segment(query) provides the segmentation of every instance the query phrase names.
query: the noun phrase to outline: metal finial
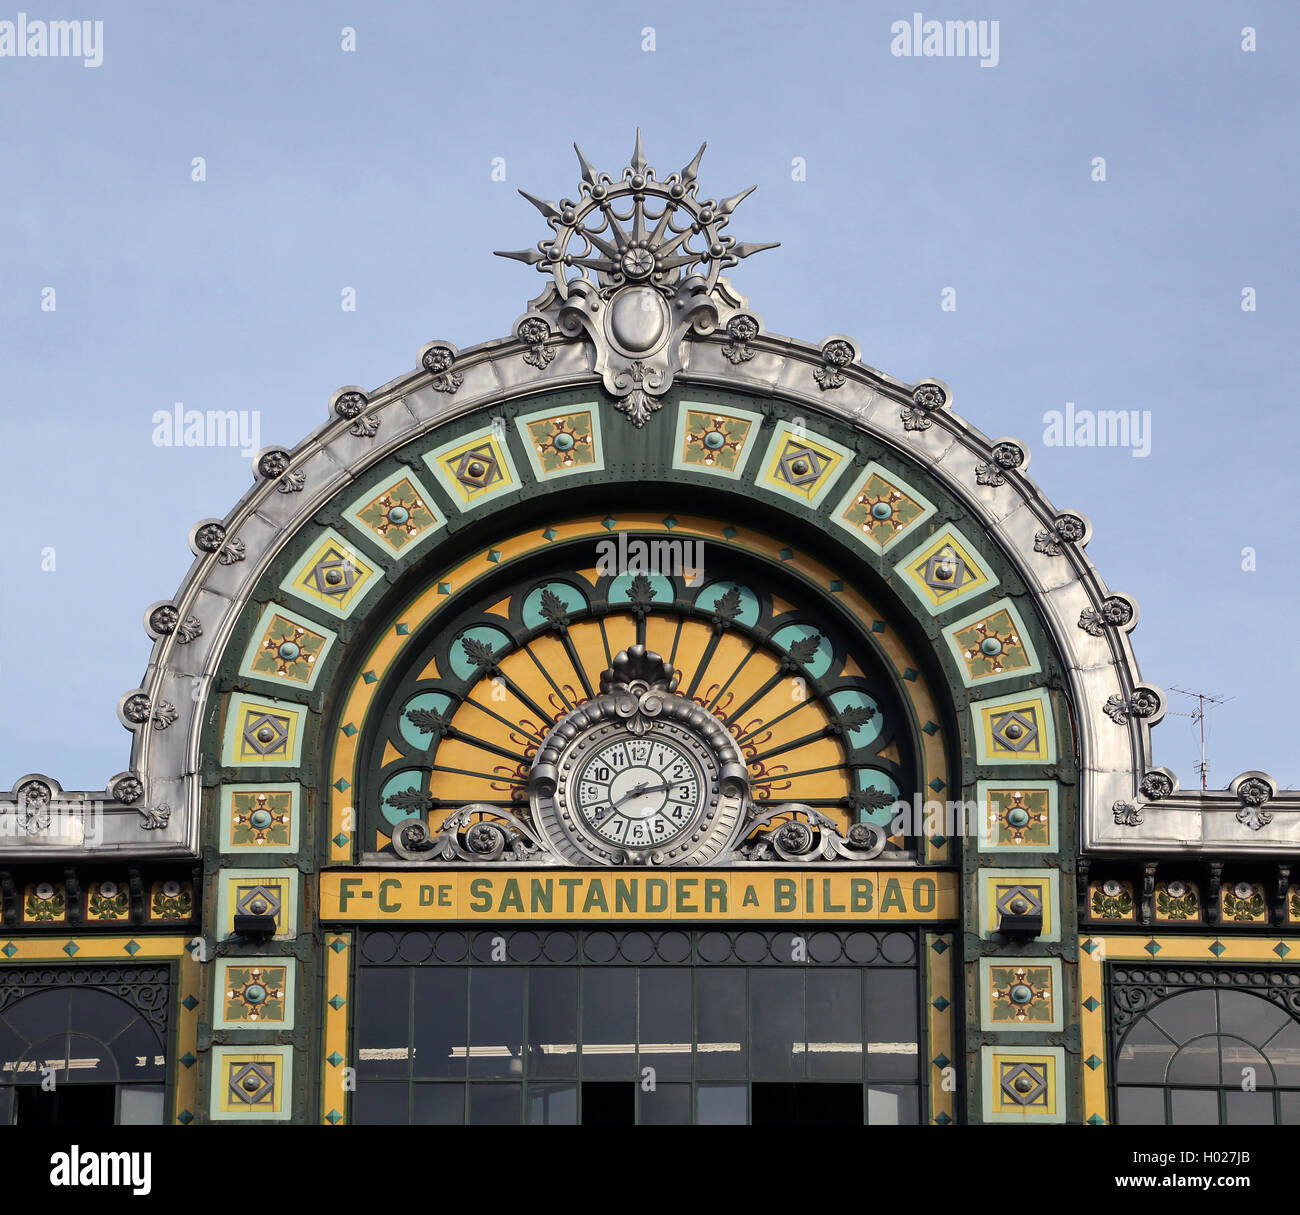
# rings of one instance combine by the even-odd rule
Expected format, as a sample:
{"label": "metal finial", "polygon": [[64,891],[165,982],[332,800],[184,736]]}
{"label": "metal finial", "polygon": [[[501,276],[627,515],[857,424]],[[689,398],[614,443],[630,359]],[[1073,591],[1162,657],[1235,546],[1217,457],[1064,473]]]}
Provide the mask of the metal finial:
{"label": "metal finial", "polygon": [[702,143],[699,149],[690,163],[681,170],[680,176],[683,184],[688,184],[695,180],[701,160],[708,143]]}
{"label": "metal finial", "polygon": [[589,185],[596,185],[598,175],[594,166],[589,162],[576,142],[573,146],[579,160],[582,179]]}
{"label": "metal finial", "polygon": [[636,139],[634,151],[630,166],[635,174],[644,174],[647,164],[642,145],[642,141],[640,128],[638,127],[636,133]]}

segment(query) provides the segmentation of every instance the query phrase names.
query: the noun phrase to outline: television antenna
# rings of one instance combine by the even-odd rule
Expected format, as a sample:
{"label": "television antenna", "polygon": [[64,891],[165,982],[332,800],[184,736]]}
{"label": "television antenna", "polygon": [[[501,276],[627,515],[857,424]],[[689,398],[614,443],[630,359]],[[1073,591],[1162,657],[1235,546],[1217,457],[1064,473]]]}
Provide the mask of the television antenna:
{"label": "television antenna", "polygon": [[1235,698],[1212,695],[1171,686],[1169,690],[1197,701],[1197,708],[1189,713],[1173,712],[1172,715],[1187,717],[1199,725],[1201,758],[1197,767],[1201,778],[1201,786],[1203,791],[1208,789],[1207,779],[1208,763],[1206,751],[1205,721],[1208,707],[1215,708]]}

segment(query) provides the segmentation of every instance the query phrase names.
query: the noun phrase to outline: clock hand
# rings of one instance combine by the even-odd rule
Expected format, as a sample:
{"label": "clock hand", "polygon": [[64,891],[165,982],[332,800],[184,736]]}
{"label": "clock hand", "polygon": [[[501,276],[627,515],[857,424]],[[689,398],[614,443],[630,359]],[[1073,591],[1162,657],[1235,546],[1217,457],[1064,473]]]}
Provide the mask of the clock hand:
{"label": "clock hand", "polygon": [[654,785],[642,784],[635,787],[628,793],[612,804],[615,810],[626,802],[647,793],[668,791],[673,785],[669,784]]}

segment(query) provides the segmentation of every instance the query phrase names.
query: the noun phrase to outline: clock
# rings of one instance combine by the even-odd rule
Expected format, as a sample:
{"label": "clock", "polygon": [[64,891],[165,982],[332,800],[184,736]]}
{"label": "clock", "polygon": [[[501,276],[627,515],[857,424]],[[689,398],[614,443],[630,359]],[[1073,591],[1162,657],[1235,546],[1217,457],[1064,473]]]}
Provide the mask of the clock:
{"label": "clock", "polygon": [[601,694],[559,719],[539,749],[530,774],[530,805],[533,824],[554,851],[570,863],[699,865],[727,851],[734,843],[749,801],[747,768],[735,742],[720,721],[702,707],[676,693],[677,678],[671,664],[652,651],[636,645],[617,655],[601,679]]}

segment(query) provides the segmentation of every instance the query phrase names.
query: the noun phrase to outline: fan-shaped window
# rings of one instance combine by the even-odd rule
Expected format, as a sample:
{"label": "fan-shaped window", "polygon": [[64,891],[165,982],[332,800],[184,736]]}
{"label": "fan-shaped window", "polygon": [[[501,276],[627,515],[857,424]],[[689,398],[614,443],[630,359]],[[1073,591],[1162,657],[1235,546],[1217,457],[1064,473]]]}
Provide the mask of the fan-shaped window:
{"label": "fan-shaped window", "polygon": [[1123,1124],[1300,1124],[1300,975],[1286,971],[1120,972],[1112,976],[1111,987],[1115,1039],[1114,1070],[1115,1122]]}

